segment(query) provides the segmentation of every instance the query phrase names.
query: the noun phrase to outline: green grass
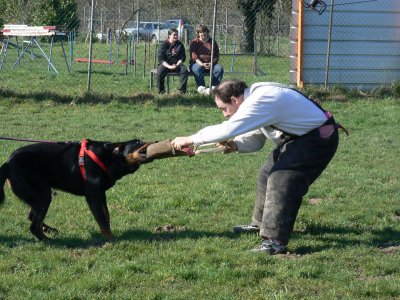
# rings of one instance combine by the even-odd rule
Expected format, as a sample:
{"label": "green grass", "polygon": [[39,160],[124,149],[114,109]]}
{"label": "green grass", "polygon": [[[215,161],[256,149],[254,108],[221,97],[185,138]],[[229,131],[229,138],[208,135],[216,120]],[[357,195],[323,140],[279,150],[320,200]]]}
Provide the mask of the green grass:
{"label": "green grass", "polygon": [[[400,295],[400,217],[394,213],[399,209],[400,185],[397,174],[400,144],[399,99],[358,99],[350,97],[346,102],[325,101],[324,106],[335,114],[336,118],[350,130],[350,138],[341,133],[340,147],[332,162],[304,198],[289,246],[290,254],[272,257],[248,252],[260,242],[257,236],[236,236],[231,231],[232,225],[250,222],[255,194],[256,175],[272,146],[270,142],[258,153],[225,155],[219,154],[163,159],[142,166],[139,171],[122,179],[107,192],[114,241],[105,243],[83,198],[61,192],[54,198],[45,221],[61,231],[50,240],[39,243],[30,233],[26,207],[5,185],[6,201],[0,210],[0,299],[211,299],[398,299]],[[224,119],[210,98],[196,95],[192,81],[191,90],[186,96],[158,96],[148,91],[148,78],[124,74],[117,66],[96,66],[92,94],[86,94],[86,65],[74,65],[72,74],[47,75],[47,65],[28,60],[13,72],[6,69],[0,72],[0,136],[63,141],[78,141],[84,138],[111,141],[122,141],[135,138],[151,141],[192,134],[206,125],[220,122]],[[287,58],[265,57],[269,73],[265,76],[240,76],[249,83],[264,80],[288,82],[284,78],[289,72]],[[6,161],[11,152],[26,143],[2,140],[0,150],[0,161]],[[167,224],[175,227],[171,232],[162,228]]]}
{"label": "green grass", "polygon": [[[116,239],[105,244],[83,198],[60,192],[52,202],[46,221],[61,231],[51,241],[38,243],[30,233],[26,207],[5,187],[7,199],[0,212],[0,298],[69,298],[192,299],[394,299],[400,296],[399,258],[400,220],[394,213],[399,207],[399,182],[395,167],[399,162],[399,101],[392,99],[359,100],[351,99],[347,102],[328,102],[324,103],[351,132],[350,138],[342,135],[338,153],[326,171],[312,187],[303,202],[289,247],[290,255],[271,257],[247,252],[259,243],[257,236],[237,236],[231,233],[232,225],[250,221],[254,198],[256,174],[272,146],[268,144],[261,152],[252,154],[209,155],[163,159],[142,166],[139,171],[122,179],[107,193],[113,232]],[[192,133],[208,124],[220,122],[223,118],[210,99],[164,97],[128,103],[112,100],[102,104],[71,104],[50,100],[21,100],[2,96],[1,103],[2,136],[59,140],[79,140],[83,138],[118,141],[136,137],[146,140],[159,140]],[[4,162],[11,152],[25,143],[1,141],[0,158]],[[166,232],[158,228],[167,225],[175,226],[176,231]]]}
{"label": "green grass", "polygon": [[[52,93],[57,93],[57,98],[60,94],[69,98],[78,98],[87,92],[88,70],[88,64],[73,62],[69,73],[62,53],[60,44],[56,43],[53,48],[53,57],[52,62],[60,74],[56,75],[53,71],[49,72],[45,57],[32,59],[29,53],[25,54],[20,64],[11,69],[18,56],[15,48],[10,47],[6,56],[3,69],[0,73],[0,85],[10,91],[16,91],[20,93],[33,95],[37,98],[45,99],[52,98]],[[128,51],[128,56],[135,60],[137,64],[126,66],[121,64],[122,59],[126,59],[127,53],[126,44],[121,44],[117,60],[118,47],[114,43],[112,52],[114,64],[92,64],[91,91],[97,95],[104,95],[118,98],[127,97],[141,93],[149,93],[150,69],[154,68],[154,56],[155,46],[146,44],[141,42],[136,45],[136,55],[133,49]],[[257,76],[253,76],[253,69],[254,55],[249,55],[232,57],[232,55],[222,55],[220,62],[224,67],[225,71],[224,79],[241,78],[250,83],[257,81],[273,81],[289,83],[289,61],[288,57],[266,56],[258,56],[257,61]],[[110,56],[110,48],[107,44],[95,43],[93,47],[93,59],[99,59],[108,60]],[[88,44],[75,42],[74,45],[73,58],[88,58]],[[197,94],[197,89],[194,79],[190,77],[188,83],[188,94]],[[178,80],[173,80],[172,85],[172,92],[178,88]],[[68,63],[70,60],[68,44],[64,43]],[[48,44],[42,43],[43,50],[48,54],[50,50]],[[33,53],[41,55],[40,51],[35,48]],[[189,55],[185,64],[188,66]]]}

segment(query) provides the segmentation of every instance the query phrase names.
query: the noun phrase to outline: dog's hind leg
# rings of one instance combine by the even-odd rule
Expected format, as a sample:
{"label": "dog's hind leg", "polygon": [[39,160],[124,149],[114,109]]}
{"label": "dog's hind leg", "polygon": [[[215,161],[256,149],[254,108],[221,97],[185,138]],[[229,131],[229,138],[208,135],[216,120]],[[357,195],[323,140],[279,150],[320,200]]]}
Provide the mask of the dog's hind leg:
{"label": "dog's hind leg", "polygon": [[112,240],[112,235],[110,225],[110,218],[108,209],[106,201],[106,196],[105,191],[96,190],[96,187],[87,187],[86,200],[93,215],[100,228],[102,235],[106,237],[108,240]]}
{"label": "dog's hind leg", "polygon": [[[55,228],[50,226],[43,222],[42,221],[43,227],[42,225],[43,229],[43,232],[56,233],[60,232]],[[31,208],[28,215],[28,219],[32,222],[33,218],[34,211],[33,213],[32,209],[33,208]]]}
{"label": "dog's hind leg", "polygon": [[48,238],[44,233],[44,228],[48,226],[42,222],[44,220],[51,202],[51,191],[49,187],[46,192],[43,190],[36,198],[35,196],[35,201],[30,201],[31,209],[29,215],[29,219],[31,220],[30,231],[40,240],[44,240]]}
{"label": "dog's hind leg", "polygon": [[12,189],[15,195],[29,205],[31,209],[29,213],[28,217],[31,222],[30,229],[31,233],[35,235],[39,240],[43,240],[47,238],[43,231],[45,225],[43,221],[47,213],[52,198],[51,195],[51,188],[47,183],[40,180],[40,178],[17,173],[19,169],[15,166],[13,176],[11,177]]}

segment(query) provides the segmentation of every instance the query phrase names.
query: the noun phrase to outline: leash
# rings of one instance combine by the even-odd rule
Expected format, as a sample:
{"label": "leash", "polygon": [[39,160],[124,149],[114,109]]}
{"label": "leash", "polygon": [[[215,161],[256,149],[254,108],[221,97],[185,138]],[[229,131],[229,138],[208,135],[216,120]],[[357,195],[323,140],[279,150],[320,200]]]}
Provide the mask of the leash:
{"label": "leash", "polygon": [[0,137],[0,140],[20,141],[23,142],[42,143],[59,144],[67,144],[72,142],[61,142],[57,141],[41,140],[28,139],[20,138],[2,137]]}

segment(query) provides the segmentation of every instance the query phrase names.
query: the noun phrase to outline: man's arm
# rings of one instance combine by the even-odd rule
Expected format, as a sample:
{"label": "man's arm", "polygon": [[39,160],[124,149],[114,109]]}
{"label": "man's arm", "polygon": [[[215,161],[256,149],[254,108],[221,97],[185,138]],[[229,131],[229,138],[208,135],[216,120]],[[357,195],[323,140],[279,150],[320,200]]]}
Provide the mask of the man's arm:
{"label": "man's arm", "polygon": [[255,152],[258,151],[263,148],[267,140],[267,138],[264,134],[260,129],[256,129],[258,130],[251,131],[238,136],[234,138],[234,142],[236,143],[237,149],[238,152],[243,153]]}
{"label": "man's arm", "polygon": [[162,64],[167,61],[166,50],[166,44],[164,41],[160,46],[159,50],[158,51],[158,60],[160,64]]}

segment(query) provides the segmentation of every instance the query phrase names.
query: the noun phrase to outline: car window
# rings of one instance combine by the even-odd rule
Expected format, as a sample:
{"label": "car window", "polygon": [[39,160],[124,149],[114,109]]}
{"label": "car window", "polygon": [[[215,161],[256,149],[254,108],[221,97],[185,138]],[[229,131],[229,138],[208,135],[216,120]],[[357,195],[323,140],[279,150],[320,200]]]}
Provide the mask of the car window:
{"label": "car window", "polygon": [[170,28],[170,24],[165,23],[161,25],[161,29],[169,29]]}
{"label": "car window", "polygon": [[154,29],[158,29],[159,25],[158,24],[154,24],[153,23]]}

